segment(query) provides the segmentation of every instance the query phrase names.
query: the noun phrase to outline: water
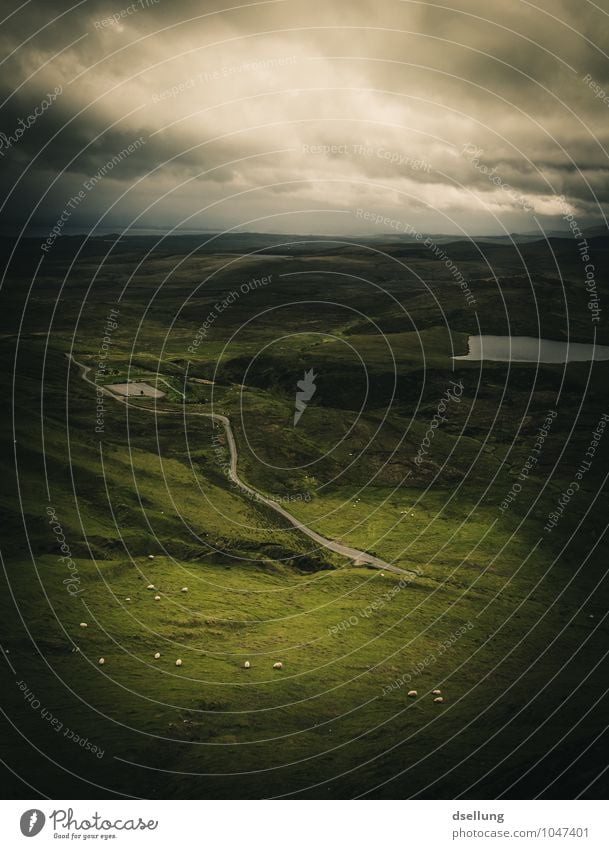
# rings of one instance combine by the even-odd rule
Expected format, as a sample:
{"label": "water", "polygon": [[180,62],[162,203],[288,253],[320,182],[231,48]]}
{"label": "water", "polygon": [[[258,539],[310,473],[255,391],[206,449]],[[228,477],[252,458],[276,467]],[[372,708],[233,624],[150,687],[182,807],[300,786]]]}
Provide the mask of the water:
{"label": "water", "polygon": [[468,336],[468,355],[454,357],[455,360],[462,360],[514,362],[554,363],[581,362],[595,360],[609,360],[609,346],[550,340],[535,337],[482,335],[482,336]]}

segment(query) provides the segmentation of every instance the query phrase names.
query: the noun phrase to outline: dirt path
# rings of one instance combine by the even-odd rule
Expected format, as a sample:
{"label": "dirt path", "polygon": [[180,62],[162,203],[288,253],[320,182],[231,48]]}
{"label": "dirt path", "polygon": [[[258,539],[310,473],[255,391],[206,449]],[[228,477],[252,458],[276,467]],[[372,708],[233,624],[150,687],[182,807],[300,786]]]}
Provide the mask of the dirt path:
{"label": "dirt path", "polygon": [[[238,451],[230,421],[226,416],[216,413],[207,413],[192,411],[189,415],[208,418],[221,424],[224,429],[229,449],[230,459],[228,477],[241,491],[259,503],[265,504],[288,521],[296,529],[309,537],[319,545],[351,560],[357,565],[367,564],[376,568],[407,576],[414,577],[416,573],[403,570],[367,553],[326,538],[315,532],[286,510],[279,504],[246,484],[239,478],[237,470]],[[105,395],[124,405],[137,410],[157,414],[182,415],[181,411],[160,409],[157,404],[153,409],[131,403],[124,397],[116,395],[108,389],[97,384],[88,377],[91,367],[78,362],[72,354],[66,354],[69,360],[80,369],[83,380],[98,389]]]}

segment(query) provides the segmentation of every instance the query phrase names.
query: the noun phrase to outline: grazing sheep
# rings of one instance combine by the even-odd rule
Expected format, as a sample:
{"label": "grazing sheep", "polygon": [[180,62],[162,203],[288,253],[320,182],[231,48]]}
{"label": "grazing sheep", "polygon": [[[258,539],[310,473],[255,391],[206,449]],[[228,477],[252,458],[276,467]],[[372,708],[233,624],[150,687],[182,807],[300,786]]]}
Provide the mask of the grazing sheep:
{"label": "grazing sheep", "polygon": [[85,622],[81,622],[80,625],[81,628],[87,628],[88,626],[89,625]]}
{"label": "grazing sheep", "polygon": [[408,690],[407,696],[411,698],[414,698],[418,696],[418,691],[414,690],[410,690],[409,692]]}
{"label": "grazing sheep", "polygon": [[151,560],[155,559],[154,558],[154,555],[150,554],[149,556],[148,554],[148,558]]}
{"label": "grazing sheep", "polygon": [[156,659],[159,659],[161,656],[160,652],[156,652],[154,655],[155,660]]}
{"label": "grazing sheep", "polygon": [[433,695],[436,696],[441,695],[441,690],[439,689],[434,689],[432,692]]}
{"label": "grazing sheep", "polygon": [[131,602],[131,598],[130,597],[126,597],[125,600],[127,602]]}
{"label": "grazing sheep", "polygon": [[273,669],[280,670],[282,669],[282,664],[281,662],[277,662],[273,664]]}
{"label": "grazing sheep", "polygon": [[150,585],[147,585],[147,589],[150,590],[154,590],[155,588],[156,587],[152,584],[148,584]]}
{"label": "grazing sheep", "polygon": [[442,696],[440,696],[433,699],[434,703],[443,703],[444,700]]}
{"label": "grazing sheep", "polygon": [[98,661],[99,665],[103,665],[105,662],[105,658],[101,657],[100,657]]}
{"label": "grazing sheep", "polygon": [[182,587],[181,590],[181,592],[185,593],[188,592],[188,587]]}
{"label": "grazing sheep", "polygon": [[245,661],[243,665],[243,666],[245,669],[249,669],[250,667],[250,663],[249,661]]}
{"label": "grazing sheep", "polygon": [[160,595],[156,595],[154,598],[155,601],[161,600],[161,596]]}
{"label": "grazing sheep", "polygon": [[176,666],[178,667],[182,666],[182,661],[181,659],[177,659],[175,663]]}

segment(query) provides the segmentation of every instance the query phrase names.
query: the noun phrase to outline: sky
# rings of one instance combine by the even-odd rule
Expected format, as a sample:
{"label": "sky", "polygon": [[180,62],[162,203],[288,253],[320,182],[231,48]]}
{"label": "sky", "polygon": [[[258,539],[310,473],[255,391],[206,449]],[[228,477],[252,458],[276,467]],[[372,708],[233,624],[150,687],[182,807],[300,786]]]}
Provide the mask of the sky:
{"label": "sky", "polygon": [[57,227],[63,233],[98,229],[219,230],[325,234],[424,233],[499,234],[602,224],[609,202],[609,8],[587,0],[445,0],[437,3],[414,0],[280,0],[233,5],[185,0],[83,0],[77,3],[8,1],[0,12],[0,229],[33,232]]}

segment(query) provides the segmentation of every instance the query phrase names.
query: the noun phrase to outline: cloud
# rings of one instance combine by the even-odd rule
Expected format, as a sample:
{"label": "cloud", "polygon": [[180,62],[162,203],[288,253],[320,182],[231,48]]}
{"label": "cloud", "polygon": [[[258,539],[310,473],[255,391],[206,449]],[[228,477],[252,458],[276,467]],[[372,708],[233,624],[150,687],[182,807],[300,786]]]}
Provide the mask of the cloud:
{"label": "cloud", "polygon": [[[0,157],[3,223],[52,221],[75,188],[139,136],[146,141],[97,185],[73,221],[104,219],[119,226],[137,217],[148,225],[237,226],[253,218],[271,219],[260,228],[286,230],[303,225],[309,208],[324,209],[323,217],[311,212],[311,223],[333,232],[346,232],[354,223],[353,209],[366,205],[382,214],[417,217],[422,229],[446,229],[447,220],[467,230],[534,229],[534,213],[546,224],[560,223],[561,207],[554,196],[562,194],[582,219],[597,220],[609,202],[609,65],[601,47],[608,42],[609,16],[596,6],[558,0],[547,10],[519,2],[493,5],[476,0],[459,0],[451,5],[405,2],[267,2],[222,10],[218,4],[141,0],[124,6],[93,0],[66,12],[64,4],[50,2],[16,12],[5,23],[0,41],[6,59],[0,87],[2,129],[8,138],[57,85],[63,93]],[[468,143],[480,149],[483,168],[474,166],[463,150]]]}

